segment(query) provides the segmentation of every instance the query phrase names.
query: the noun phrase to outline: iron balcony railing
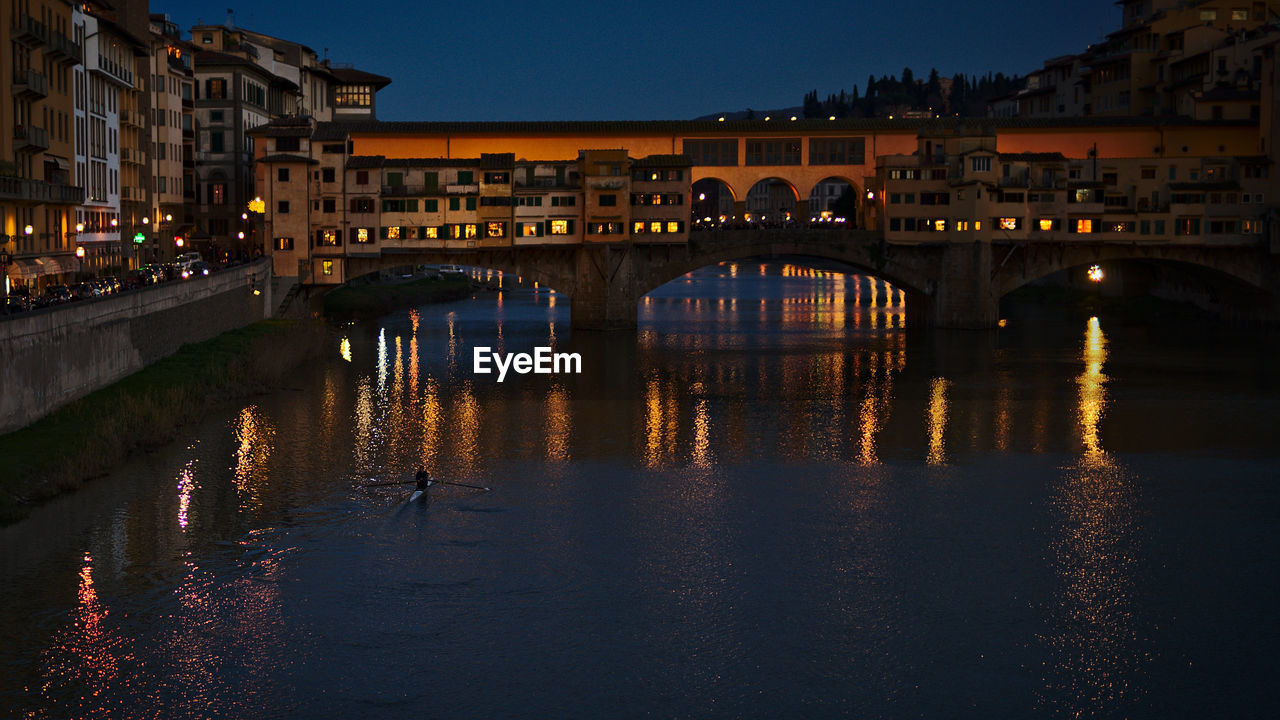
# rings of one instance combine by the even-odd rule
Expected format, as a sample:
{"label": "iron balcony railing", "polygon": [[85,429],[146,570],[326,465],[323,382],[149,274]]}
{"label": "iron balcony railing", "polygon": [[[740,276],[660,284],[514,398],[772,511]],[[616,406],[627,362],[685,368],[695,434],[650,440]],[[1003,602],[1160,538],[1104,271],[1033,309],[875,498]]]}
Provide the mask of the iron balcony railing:
{"label": "iron balcony railing", "polygon": [[59,204],[80,204],[83,199],[83,191],[78,187],[47,182],[25,178],[11,177],[0,177],[0,198],[12,201]]}

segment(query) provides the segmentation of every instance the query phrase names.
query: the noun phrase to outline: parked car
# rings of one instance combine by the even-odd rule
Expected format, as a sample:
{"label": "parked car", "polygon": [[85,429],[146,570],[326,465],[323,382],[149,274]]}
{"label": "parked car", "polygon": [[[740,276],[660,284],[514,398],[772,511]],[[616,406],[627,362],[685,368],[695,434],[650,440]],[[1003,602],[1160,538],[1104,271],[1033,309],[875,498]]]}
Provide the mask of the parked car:
{"label": "parked car", "polygon": [[73,294],[76,299],[83,300],[91,300],[102,296],[102,292],[93,281],[86,281],[77,284],[71,288]]}
{"label": "parked car", "polygon": [[65,303],[71,301],[72,297],[70,289],[65,285],[51,285],[46,288],[44,295],[47,305],[53,305]]}
{"label": "parked car", "polygon": [[5,296],[5,301],[3,309],[3,314],[7,315],[25,312],[31,309],[31,304],[25,296],[17,295]]}
{"label": "parked car", "polygon": [[154,278],[149,272],[143,269],[137,269],[128,271],[123,280],[123,284],[126,289],[134,289],[154,283]]}
{"label": "parked car", "polygon": [[466,274],[462,267],[455,265],[441,265],[438,271],[441,276],[461,276]]}

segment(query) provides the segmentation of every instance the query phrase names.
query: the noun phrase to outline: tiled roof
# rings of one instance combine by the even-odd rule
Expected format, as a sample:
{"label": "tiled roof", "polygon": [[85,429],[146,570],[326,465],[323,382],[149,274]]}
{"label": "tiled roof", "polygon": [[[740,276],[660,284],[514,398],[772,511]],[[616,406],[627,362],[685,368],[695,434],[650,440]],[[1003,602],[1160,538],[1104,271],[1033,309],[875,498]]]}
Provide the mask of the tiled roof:
{"label": "tiled roof", "polygon": [[319,161],[305,156],[292,154],[271,154],[258,159],[258,162],[271,163],[285,163],[287,162],[294,163],[319,164]]}
{"label": "tiled roof", "polygon": [[1056,152],[1024,152],[1022,153],[999,153],[998,158],[1003,161],[1045,162],[1061,162],[1066,161],[1066,157],[1062,153]]}
{"label": "tiled roof", "polygon": [[379,89],[391,83],[391,78],[351,68],[344,68],[328,66],[327,70],[342,83],[348,85],[363,84],[372,85]]}
{"label": "tiled roof", "polygon": [[384,156],[379,155],[375,156],[349,156],[346,166],[349,169],[368,169],[388,167],[478,167],[482,161],[478,158],[388,158]]}

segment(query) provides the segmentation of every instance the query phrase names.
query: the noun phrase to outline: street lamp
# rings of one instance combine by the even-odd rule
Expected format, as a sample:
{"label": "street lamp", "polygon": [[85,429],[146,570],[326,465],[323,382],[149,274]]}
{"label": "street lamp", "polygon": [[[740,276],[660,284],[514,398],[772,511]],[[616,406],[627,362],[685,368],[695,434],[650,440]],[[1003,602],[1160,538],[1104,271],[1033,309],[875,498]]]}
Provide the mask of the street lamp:
{"label": "street lamp", "polygon": [[1100,266],[1095,264],[1088,269],[1088,276],[1089,280],[1095,283],[1099,283],[1104,279],[1105,275],[1103,270]]}

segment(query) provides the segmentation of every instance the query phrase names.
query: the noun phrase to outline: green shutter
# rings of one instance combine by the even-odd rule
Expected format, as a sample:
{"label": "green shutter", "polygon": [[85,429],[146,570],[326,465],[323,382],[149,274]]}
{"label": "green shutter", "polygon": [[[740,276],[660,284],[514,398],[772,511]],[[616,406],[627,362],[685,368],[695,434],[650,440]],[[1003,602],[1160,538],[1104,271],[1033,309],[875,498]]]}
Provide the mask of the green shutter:
{"label": "green shutter", "polygon": [[403,186],[403,172],[389,172],[387,175],[387,184],[390,186]]}
{"label": "green shutter", "polygon": [[454,211],[459,210],[460,206],[459,198],[453,197],[449,199],[449,209]]}
{"label": "green shutter", "polygon": [[423,208],[424,212],[429,212],[433,213],[438,211],[438,201],[435,199],[425,199]]}
{"label": "green shutter", "polygon": [[383,225],[380,229],[380,239],[388,239],[388,227]]}
{"label": "green shutter", "polygon": [[426,172],[424,175],[424,188],[428,194],[433,194],[437,191],[438,185],[438,174],[435,172]]}
{"label": "green shutter", "polygon": [[476,197],[466,197],[466,210],[472,211],[476,209]]}
{"label": "green shutter", "polygon": [[405,212],[417,212],[418,204],[418,199],[406,199],[405,202]]}
{"label": "green shutter", "polygon": [[472,171],[459,171],[458,176],[458,184],[467,185],[474,183],[474,176]]}

